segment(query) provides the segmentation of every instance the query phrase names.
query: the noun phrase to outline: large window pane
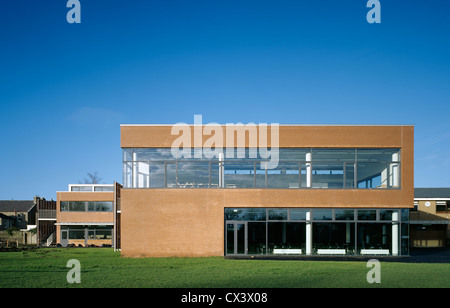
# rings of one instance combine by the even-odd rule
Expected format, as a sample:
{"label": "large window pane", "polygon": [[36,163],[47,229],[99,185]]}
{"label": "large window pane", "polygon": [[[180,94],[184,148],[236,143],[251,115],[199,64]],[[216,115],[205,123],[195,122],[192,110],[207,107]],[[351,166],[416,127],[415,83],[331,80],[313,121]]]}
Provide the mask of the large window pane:
{"label": "large window pane", "polygon": [[332,210],[330,209],[314,209],[313,212],[313,219],[316,220],[332,220]]}
{"label": "large window pane", "polygon": [[269,246],[268,254],[273,254],[275,249],[302,249],[302,253],[306,252],[305,251],[306,231],[306,223],[290,222],[268,222],[268,248]]}
{"label": "large window pane", "polygon": [[149,169],[150,179],[149,186],[145,186],[141,185],[136,187],[141,187],[160,188],[164,188],[165,186],[165,166],[164,162],[151,162],[149,165]]}
{"label": "large window pane", "polygon": [[371,220],[375,221],[376,219],[376,210],[358,210],[358,220]]}
{"label": "large window pane", "polygon": [[328,163],[312,163],[312,188],[343,188],[344,180],[343,165],[342,163],[338,164]]}
{"label": "large window pane", "polygon": [[354,254],[355,240],[355,223],[313,223],[313,241],[314,249],[320,253],[319,249],[333,250],[334,249],[345,249],[345,254]]}
{"label": "large window pane", "polygon": [[178,187],[177,184],[177,176],[176,171],[177,167],[176,162],[170,162],[166,163],[166,177],[167,187],[169,188],[173,188]]}
{"label": "large window pane", "polygon": [[357,163],[357,178],[358,188],[389,188],[388,181],[388,172],[387,163]]}
{"label": "large window pane", "polygon": [[85,239],[85,232],[84,228],[69,227],[69,239]]}
{"label": "large window pane", "polygon": [[224,172],[225,188],[255,188],[255,174],[254,176],[255,162],[247,162],[240,161],[236,162],[224,162]]}
{"label": "large window pane", "polygon": [[336,209],[335,212],[335,219],[338,220],[353,220],[355,219],[354,214],[354,210],[338,209]]}
{"label": "large window pane", "polygon": [[178,182],[178,187],[185,188],[209,188],[209,162],[177,162]]}
{"label": "large window pane", "polygon": [[271,220],[287,220],[288,216],[288,210],[286,209],[269,209],[268,212],[268,219]]}
{"label": "large window pane", "polygon": [[358,249],[387,249],[391,250],[392,234],[392,223],[358,223]]}
{"label": "large window pane", "polygon": [[247,224],[248,228],[248,254],[266,254],[266,222],[250,222]]}
{"label": "large window pane", "polygon": [[267,170],[267,178],[268,188],[299,188],[300,179],[299,176],[299,163],[279,162],[279,163],[276,169],[271,169]]}
{"label": "large window pane", "polygon": [[290,209],[290,220],[306,220],[306,213],[309,211],[305,209]]}

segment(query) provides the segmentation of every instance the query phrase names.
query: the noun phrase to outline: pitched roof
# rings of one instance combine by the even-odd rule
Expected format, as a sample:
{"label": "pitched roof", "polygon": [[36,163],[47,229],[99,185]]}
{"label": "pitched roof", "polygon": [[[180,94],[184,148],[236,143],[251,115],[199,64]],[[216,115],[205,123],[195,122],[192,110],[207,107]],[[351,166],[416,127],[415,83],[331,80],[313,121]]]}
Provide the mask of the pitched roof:
{"label": "pitched roof", "polygon": [[414,191],[414,197],[417,198],[450,198],[450,188],[415,188]]}
{"label": "pitched roof", "polygon": [[34,201],[14,200],[0,200],[0,212],[15,212],[13,211],[20,212],[28,212],[34,205]]}

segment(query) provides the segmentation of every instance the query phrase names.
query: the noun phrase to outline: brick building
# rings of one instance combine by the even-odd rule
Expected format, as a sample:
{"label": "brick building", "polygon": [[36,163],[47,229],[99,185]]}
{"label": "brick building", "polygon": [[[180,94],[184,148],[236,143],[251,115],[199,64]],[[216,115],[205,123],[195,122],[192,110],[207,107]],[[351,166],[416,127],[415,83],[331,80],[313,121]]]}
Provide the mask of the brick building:
{"label": "brick building", "polygon": [[[176,130],[170,125],[121,125],[121,146],[123,150],[123,187],[120,191],[120,207],[116,227],[120,232],[120,246],[122,255],[128,257],[290,255],[407,255],[409,244],[409,209],[413,207],[414,126],[362,125],[279,125],[275,143],[274,127],[245,127],[244,136],[237,132],[207,125],[191,125],[183,128],[189,136],[188,141],[183,143],[182,156],[173,151],[174,144],[180,144],[181,129]],[[210,140],[214,131],[214,154],[201,150]],[[268,153],[278,155],[276,165],[269,167]],[[267,152],[254,151],[251,140],[258,140],[257,151],[265,145]],[[95,222],[114,219],[109,211],[108,218],[94,218]],[[260,137],[271,136],[263,146]],[[61,200],[75,200],[61,194]],[[84,195],[76,200],[87,200]],[[67,223],[75,218],[67,218]]]}

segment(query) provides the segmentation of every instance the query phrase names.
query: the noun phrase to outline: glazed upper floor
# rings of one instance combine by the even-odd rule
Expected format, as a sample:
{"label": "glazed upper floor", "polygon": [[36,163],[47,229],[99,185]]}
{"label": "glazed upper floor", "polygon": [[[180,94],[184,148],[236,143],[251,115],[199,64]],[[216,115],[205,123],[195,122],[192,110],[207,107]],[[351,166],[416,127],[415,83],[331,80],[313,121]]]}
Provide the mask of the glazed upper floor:
{"label": "glazed upper floor", "polygon": [[[244,126],[242,130],[234,130],[218,125],[189,125],[181,128],[173,125],[121,125],[121,145],[123,149],[123,182],[125,188],[319,188],[342,188],[349,189],[372,188],[402,189],[413,190],[413,152],[414,126],[364,125],[314,125]],[[275,162],[268,169],[263,162]],[[256,143],[257,147],[250,147]]]}

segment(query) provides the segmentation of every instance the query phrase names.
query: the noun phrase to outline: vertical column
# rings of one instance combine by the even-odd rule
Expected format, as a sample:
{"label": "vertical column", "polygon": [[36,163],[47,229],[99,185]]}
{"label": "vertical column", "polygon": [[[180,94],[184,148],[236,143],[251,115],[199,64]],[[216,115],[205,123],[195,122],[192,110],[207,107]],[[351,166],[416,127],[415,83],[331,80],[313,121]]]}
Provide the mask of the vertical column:
{"label": "vertical column", "polygon": [[311,152],[307,152],[309,153],[306,153],[306,158],[305,156],[306,162],[306,187],[312,187],[312,183],[311,178],[312,174],[311,159],[312,157]]}
{"label": "vertical column", "polygon": [[398,211],[393,211],[392,216],[392,254],[393,256],[397,256],[398,255],[399,241],[398,243],[399,236],[399,232],[398,227],[399,229]]}
{"label": "vertical column", "polygon": [[397,152],[392,155],[392,161],[395,163],[391,163],[390,166],[390,187],[399,187],[399,163],[398,165],[399,157],[399,153]]}
{"label": "vertical column", "polygon": [[307,255],[311,255],[312,253],[312,215],[311,210],[308,210],[306,213],[306,253]]}

